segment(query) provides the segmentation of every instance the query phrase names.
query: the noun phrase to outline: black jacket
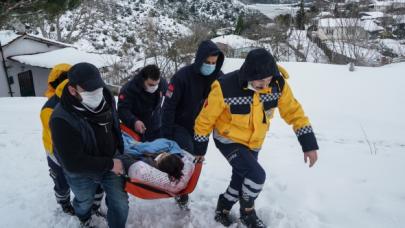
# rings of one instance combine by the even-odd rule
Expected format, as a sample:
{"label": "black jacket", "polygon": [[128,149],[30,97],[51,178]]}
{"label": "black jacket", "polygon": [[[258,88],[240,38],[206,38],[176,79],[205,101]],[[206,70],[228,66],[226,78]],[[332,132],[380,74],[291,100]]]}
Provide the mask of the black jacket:
{"label": "black jacket", "polygon": [[[110,170],[114,167],[112,157],[123,152],[123,144],[122,137],[119,125],[118,115],[115,106],[115,101],[108,89],[104,88],[104,96],[108,109],[111,113],[111,127],[96,130],[93,123],[85,116],[84,116],[73,107],[74,103],[71,98],[66,85],[61,97],[61,101],[56,107],[50,119],[50,126],[52,134],[52,138],[55,155],[64,168],[69,172],[73,173],[88,174],[101,174]],[[105,134],[98,134],[102,130],[106,130]],[[106,140],[101,142],[101,140]]]}
{"label": "black jacket", "polygon": [[163,96],[167,89],[167,83],[165,79],[161,78],[158,89],[152,94],[145,91],[144,86],[144,80],[140,74],[138,74],[121,88],[118,103],[118,112],[120,120],[128,127],[134,131],[134,125],[137,120],[141,120],[145,125],[147,133],[149,131],[153,132],[158,131],[161,127],[161,109],[163,98]]}
{"label": "black jacket", "polygon": [[[163,105],[162,126],[163,137],[171,139],[173,138],[174,125],[178,125],[183,127],[192,135],[194,135],[194,124],[195,120],[202,108],[204,101],[208,96],[210,90],[211,84],[221,76],[223,75],[221,70],[224,60],[224,55],[212,41],[203,41],[200,45],[197,51],[194,63],[180,69],[172,78],[165,96],[165,100]],[[210,76],[203,76],[200,72],[201,66],[208,57],[215,53],[219,53],[215,71]]]}

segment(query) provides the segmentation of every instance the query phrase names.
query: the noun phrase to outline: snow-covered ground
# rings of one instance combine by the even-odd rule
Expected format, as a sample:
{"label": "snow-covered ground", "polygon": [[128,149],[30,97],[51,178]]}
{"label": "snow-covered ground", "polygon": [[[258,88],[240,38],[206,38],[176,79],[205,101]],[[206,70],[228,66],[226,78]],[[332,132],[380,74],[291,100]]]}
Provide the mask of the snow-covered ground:
{"label": "snow-covered ground", "polygon": [[[311,170],[304,164],[302,152],[293,131],[276,114],[259,159],[268,176],[264,189],[257,201],[256,206],[258,213],[269,227],[290,228],[337,228],[382,227],[399,228],[405,226],[405,185],[401,176],[405,173],[405,116],[404,63],[389,65],[378,68],[358,68],[353,72],[349,72],[347,66],[306,63],[282,63],[289,71],[291,75],[289,81],[297,98],[303,105],[312,122],[317,135],[320,147],[318,163]],[[0,98],[0,189],[0,227],[78,227],[78,219],[63,214],[56,204],[42,146],[39,113],[45,98]],[[212,143],[210,143],[206,161],[197,189],[191,196],[191,214],[180,213],[172,199],[147,201],[130,197],[129,227],[220,227],[213,219],[217,196],[227,187],[231,174],[231,169],[225,160]],[[238,67],[244,60],[228,59],[223,69],[228,72]],[[106,227],[106,223],[100,219],[100,227]],[[231,213],[237,214],[238,209],[237,205]]]}

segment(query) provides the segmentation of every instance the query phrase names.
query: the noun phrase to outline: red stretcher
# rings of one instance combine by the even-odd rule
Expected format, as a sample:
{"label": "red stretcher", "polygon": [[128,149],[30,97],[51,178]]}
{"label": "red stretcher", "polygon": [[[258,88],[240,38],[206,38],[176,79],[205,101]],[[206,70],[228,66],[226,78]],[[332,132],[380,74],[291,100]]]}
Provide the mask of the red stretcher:
{"label": "red stretcher", "polygon": [[[168,198],[188,194],[192,193],[196,187],[202,168],[202,163],[196,163],[195,166],[194,171],[185,189],[175,194],[168,192],[163,189],[155,188],[157,187],[150,186],[146,183],[132,179],[126,181],[125,187],[125,191],[139,198],[152,200],[153,199],[157,199]],[[140,141],[140,136],[130,129],[122,124],[120,126],[121,130],[129,135],[137,141]]]}

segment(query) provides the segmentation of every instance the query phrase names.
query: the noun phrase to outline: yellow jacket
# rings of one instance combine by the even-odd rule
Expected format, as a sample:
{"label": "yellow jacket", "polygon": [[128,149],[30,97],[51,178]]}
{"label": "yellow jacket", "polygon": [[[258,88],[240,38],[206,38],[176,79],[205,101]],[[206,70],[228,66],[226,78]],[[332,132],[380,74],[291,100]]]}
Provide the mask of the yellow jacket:
{"label": "yellow jacket", "polygon": [[[64,73],[65,73],[69,70],[71,66],[67,64],[57,64],[51,71],[48,77],[48,88],[46,92],[45,91],[45,96],[49,98],[42,108],[40,115],[43,130],[42,133],[42,137],[45,150],[47,154],[53,156],[53,150],[51,134],[49,126],[49,121],[53,111],[55,107],[59,102],[59,97],[55,95],[56,90],[62,90],[66,82]],[[54,86],[56,85],[58,86],[55,89]],[[63,79],[61,76],[63,74]],[[61,83],[63,81],[65,82]]]}
{"label": "yellow jacket", "polygon": [[256,92],[241,87],[237,84],[239,71],[231,73],[216,81],[212,84],[210,93],[206,102],[195,123],[195,153],[200,154],[205,153],[206,147],[210,133],[214,130],[214,138],[222,142],[229,143],[239,143],[248,147],[253,150],[260,150],[269,127],[275,108],[278,108],[281,116],[289,125],[293,125],[293,128],[299,138],[304,151],[309,151],[317,148],[316,141],[308,117],[306,117],[300,104],[294,97],[290,87],[284,78],[288,78],[288,74],[282,66],[278,66],[280,71],[284,77],[277,77],[273,79],[269,88]]}

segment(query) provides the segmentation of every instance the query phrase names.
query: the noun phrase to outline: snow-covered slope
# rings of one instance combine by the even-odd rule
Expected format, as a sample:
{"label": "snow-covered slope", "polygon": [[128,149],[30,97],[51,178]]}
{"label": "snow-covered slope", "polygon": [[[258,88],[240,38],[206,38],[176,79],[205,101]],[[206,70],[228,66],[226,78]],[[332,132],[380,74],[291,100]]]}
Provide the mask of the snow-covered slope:
{"label": "snow-covered slope", "polygon": [[[170,40],[190,34],[192,25],[197,23],[218,24],[226,26],[234,26],[239,15],[253,10],[237,0],[203,0],[199,1],[171,0],[103,0],[90,9],[86,9],[83,14],[83,5],[72,11],[67,11],[60,19],[62,31],[61,36],[69,42],[75,42],[75,45],[87,51],[94,51],[105,53],[124,55],[130,54],[135,55],[143,55],[149,38],[145,33],[152,32],[149,28],[151,23],[158,27],[159,33],[164,33]],[[33,25],[30,32],[40,33],[40,29]],[[54,31],[50,33],[51,38],[57,39],[57,33]],[[86,19],[78,20],[79,15]],[[74,24],[80,22],[79,26]]]}
{"label": "snow-covered slope", "polygon": [[[303,163],[303,156],[296,138],[291,129],[276,115],[262,151],[259,156],[260,162],[266,170],[268,178],[262,193],[258,198],[256,206],[258,213],[270,227],[295,228],[336,228],[381,227],[400,228],[405,226],[405,186],[402,175],[405,171],[405,130],[404,109],[405,97],[403,71],[405,64],[394,64],[378,68],[356,68],[356,72],[349,72],[347,66],[342,66],[306,63],[282,63],[289,71],[291,75],[289,81],[297,98],[303,105],[315,129],[320,144],[319,160],[315,167],[310,169]],[[55,203],[51,181],[48,175],[46,161],[41,140],[41,128],[39,118],[39,112],[45,98],[0,98],[0,187],[0,227],[78,227],[78,219],[63,214]],[[210,143],[206,162],[197,188],[191,196],[191,211],[188,215],[181,213],[172,200],[162,200],[146,201],[130,197],[130,212],[127,227],[222,227],[213,221],[214,210],[218,194],[225,190],[231,175],[231,169],[214,144]],[[244,61],[237,59],[227,59],[223,69],[227,72],[236,69]],[[105,221],[99,221],[101,227],[106,227]],[[238,206],[231,212],[237,214]]]}

